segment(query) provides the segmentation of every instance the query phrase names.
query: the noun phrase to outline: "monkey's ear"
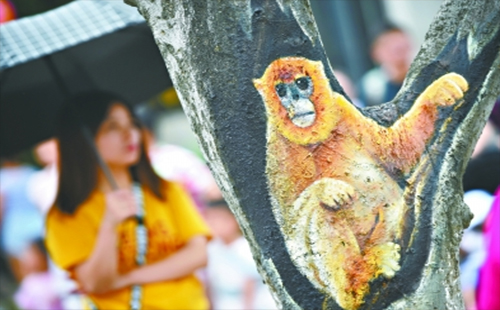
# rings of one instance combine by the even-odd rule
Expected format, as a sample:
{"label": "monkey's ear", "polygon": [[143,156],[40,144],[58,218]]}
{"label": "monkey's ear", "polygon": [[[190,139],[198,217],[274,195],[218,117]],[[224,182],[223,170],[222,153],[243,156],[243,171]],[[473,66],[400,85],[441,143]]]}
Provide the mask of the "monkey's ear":
{"label": "monkey's ear", "polygon": [[253,79],[253,83],[255,87],[258,91],[262,91],[264,87],[264,83],[262,79]]}

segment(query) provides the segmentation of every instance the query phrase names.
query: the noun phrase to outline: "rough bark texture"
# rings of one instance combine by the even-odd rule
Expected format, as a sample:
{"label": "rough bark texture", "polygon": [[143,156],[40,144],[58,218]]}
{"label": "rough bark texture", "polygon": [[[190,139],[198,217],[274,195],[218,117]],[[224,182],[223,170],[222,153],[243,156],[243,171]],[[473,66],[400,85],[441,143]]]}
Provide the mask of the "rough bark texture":
{"label": "rough bark texture", "polygon": [[[344,94],[336,80],[323,50],[317,29],[307,0],[226,0],[169,0],[125,0],[130,4],[137,6],[150,25],[182,104],[214,175],[252,248],[253,256],[266,282],[271,288],[281,309],[342,309],[331,297],[313,286],[291,261],[278,225],[273,215],[265,170],[266,162],[266,116],[262,100],[252,84],[253,79],[261,77],[267,66],[275,59],[287,56],[299,56],[323,62],[332,90]],[[377,295],[368,296],[361,309],[463,309],[458,277],[458,248],[463,228],[467,226],[471,216],[463,200],[461,179],[470,154],[491,110],[500,85],[500,0],[449,0],[444,3],[431,26],[425,41],[408,74],[403,88],[391,103],[361,111],[381,124],[389,125],[408,110],[419,94],[433,81],[447,72],[456,72],[464,76],[470,85],[462,107],[441,112],[438,123],[442,128],[427,153],[429,160],[418,167],[410,178],[415,184],[409,196],[417,211],[412,223],[418,230],[416,246],[405,248],[401,272]]]}

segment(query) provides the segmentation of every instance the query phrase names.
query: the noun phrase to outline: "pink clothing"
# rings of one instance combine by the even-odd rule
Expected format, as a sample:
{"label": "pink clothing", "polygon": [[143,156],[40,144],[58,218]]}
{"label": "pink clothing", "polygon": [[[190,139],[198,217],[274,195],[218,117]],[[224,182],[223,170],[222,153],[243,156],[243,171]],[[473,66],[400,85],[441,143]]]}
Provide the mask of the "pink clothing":
{"label": "pink clothing", "polygon": [[18,290],[14,296],[15,303],[22,309],[27,310],[37,310],[41,309],[48,310],[61,310],[62,307],[53,276],[48,272],[42,272],[38,273],[32,273],[24,278]]}
{"label": "pink clothing", "polygon": [[500,185],[495,192],[495,198],[484,228],[485,243],[487,252],[487,256],[485,262],[480,270],[478,287],[477,292],[477,306],[478,310],[496,310],[500,309]]}

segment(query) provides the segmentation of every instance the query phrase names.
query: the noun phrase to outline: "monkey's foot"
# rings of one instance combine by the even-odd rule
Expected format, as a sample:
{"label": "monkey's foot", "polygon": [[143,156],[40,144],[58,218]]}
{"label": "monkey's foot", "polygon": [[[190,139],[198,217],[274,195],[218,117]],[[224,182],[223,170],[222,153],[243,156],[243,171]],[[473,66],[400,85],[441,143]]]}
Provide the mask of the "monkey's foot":
{"label": "monkey's foot", "polygon": [[382,275],[386,278],[391,279],[400,268],[399,262],[400,256],[400,247],[398,244],[391,242],[381,244],[377,245],[369,249],[365,254],[365,260],[372,264],[376,265],[377,271],[375,272],[375,276]]}
{"label": "monkey's foot", "polygon": [[423,99],[438,105],[445,106],[449,106],[454,104],[455,102],[463,97],[465,92],[468,90],[468,84],[466,80],[460,75],[455,73],[449,73],[442,76],[427,87],[422,96]]}
{"label": "monkey's foot", "polygon": [[329,178],[325,178],[319,180],[313,184],[317,193],[319,200],[320,205],[325,209],[331,211],[336,211],[340,209],[349,206],[357,198],[355,190],[351,185],[345,182],[338,180]]}

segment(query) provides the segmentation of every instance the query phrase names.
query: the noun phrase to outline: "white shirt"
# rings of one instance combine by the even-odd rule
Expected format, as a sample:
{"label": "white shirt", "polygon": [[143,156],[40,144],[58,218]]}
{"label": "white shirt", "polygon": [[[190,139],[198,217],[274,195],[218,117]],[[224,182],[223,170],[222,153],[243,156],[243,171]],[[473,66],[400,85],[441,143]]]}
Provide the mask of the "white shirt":
{"label": "white shirt", "polygon": [[210,288],[211,299],[214,310],[236,310],[240,309],[251,310],[244,307],[244,286],[247,280],[255,280],[255,297],[253,303],[253,309],[277,309],[268,289],[263,283],[262,279],[255,266],[248,243],[244,237],[240,237],[230,244],[225,244],[219,239],[215,239],[210,242],[208,246],[208,250],[207,281]]}

